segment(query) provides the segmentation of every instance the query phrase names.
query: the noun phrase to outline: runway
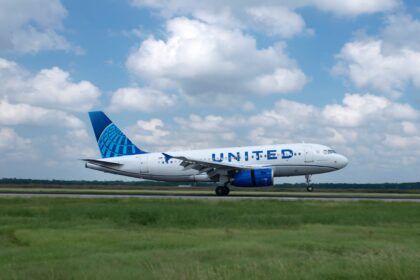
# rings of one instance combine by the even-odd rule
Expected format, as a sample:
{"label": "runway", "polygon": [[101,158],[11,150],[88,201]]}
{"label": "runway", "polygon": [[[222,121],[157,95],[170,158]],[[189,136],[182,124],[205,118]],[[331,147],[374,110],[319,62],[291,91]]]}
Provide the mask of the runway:
{"label": "runway", "polygon": [[0,191],[0,198],[14,197],[29,198],[41,197],[60,198],[74,198],[97,199],[104,198],[108,199],[113,198],[157,199],[173,199],[196,200],[217,200],[224,201],[247,200],[268,200],[291,201],[298,201],[303,200],[308,201],[334,201],[339,202],[362,201],[404,202],[420,203],[420,198],[418,195],[410,196],[375,194],[349,196],[348,194],[344,195],[337,194],[333,195],[325,195],[321,193],[317,194],[312,193],[307,195],[300,193],[296,195],[286,194],[246,194],[242,193],[238,194],[233,193],[229,196],[221,197],[210,194],[199,194],[195,193],[189,194],[182,193],[178,194],[174,193],[161,193],[157,192],[151,193],[138,193],[114,192],[102,193],[85,191],[81,192],[74,191],[58,192],[53,191],[49,192],[45,191],[41,192],[32,191],[6,192]]}

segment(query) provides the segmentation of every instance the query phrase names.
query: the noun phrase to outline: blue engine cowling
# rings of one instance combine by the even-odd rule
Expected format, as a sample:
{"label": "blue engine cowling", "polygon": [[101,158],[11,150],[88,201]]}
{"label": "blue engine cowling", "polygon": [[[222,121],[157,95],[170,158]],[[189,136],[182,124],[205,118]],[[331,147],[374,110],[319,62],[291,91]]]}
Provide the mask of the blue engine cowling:
{"label": "blue engine cowling", "polygon": [[234,175],[232,185],[239,187],[262,187],[269,186],[273,185],[273,170],[270,168],[261,168],[263,169],[259,169],[240,171]]}

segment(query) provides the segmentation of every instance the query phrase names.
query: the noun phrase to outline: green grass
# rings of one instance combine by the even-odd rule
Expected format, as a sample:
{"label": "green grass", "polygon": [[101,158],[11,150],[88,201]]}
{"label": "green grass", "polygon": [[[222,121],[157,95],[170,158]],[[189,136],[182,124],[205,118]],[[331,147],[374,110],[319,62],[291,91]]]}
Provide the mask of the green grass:
{"label": "green grass", "polygon": [[[50,192],[66,194],[78,193],[101,194],[133,194],[166,195],[209,195],[214,196],[214,188],[162,188],[156,187],[124,189],[103,189],[84,188],[80,187],[76,188],[68,187],[42,187],[0,186],[0,193],[50,193]],[[374,197],[395,198],[420,198],[420,194],[407,191],[397,193],[393,192],[366,192],[358,190],[350,191],[341,190],[337,191],[316,190],[315,192],[299,191],[291,191],[267,189],[262,188],[258,190],[254,189],[235,188],[231,191],[230,196],[271,196],[276,197],[280,196],[285,197],[289,196],[296,197],[344,197],[355,197],[353,196],[370,198]]]}
{"label": "green grass", "polygon": [[359,202],[263,201],[150,200],[132,199],[72,199],[56,198],[4,199],[0,200],[0,279],[420,279],[420,204],[410,203]]}

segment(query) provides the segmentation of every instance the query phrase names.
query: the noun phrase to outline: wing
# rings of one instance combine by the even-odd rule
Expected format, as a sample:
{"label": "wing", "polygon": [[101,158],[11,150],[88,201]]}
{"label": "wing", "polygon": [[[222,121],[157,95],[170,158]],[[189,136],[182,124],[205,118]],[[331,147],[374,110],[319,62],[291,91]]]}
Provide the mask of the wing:
{"label": "wing", "polygon": [[196,170],[200,172],[199,174],[206,173],[211,180],[216,181],[223,181],[224,176],[228,180],[234,174],[238,171],[243,170],[249,170],[258,168],[260,167],[254,166],[246,165],[230,163],[225,163],[213,162],[196,159],[183,156],[172,156],[163,152],[166,161],[172,159],[177,159],[181,161],[180,165],[184,167],[184,170],[192,169]]}

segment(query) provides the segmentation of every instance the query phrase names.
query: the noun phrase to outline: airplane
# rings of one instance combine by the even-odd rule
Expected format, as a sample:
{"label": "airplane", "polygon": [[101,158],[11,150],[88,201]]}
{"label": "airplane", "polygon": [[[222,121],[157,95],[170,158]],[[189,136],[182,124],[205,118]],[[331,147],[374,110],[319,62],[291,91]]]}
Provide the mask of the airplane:
{"label": "airplane", "polygon": [[215,190],[216,196],[228,196],[231,186],[247,188],[248,187],[263,187],[272,186],[274,182],[274,177],[305,176],[308,191],[313,191],[311,180],[311,175],[336,171],[345,167],[349,162],[347,158],[324,145],[304,143],[223,148],[168,152],[147,152],[139,148],[101,111],[92,111],[89,115],[102,158],[98,159],[83,159],[86,168],[92,169],[109,173],[144,179],[171,182],[212,182],[217,184]]}

